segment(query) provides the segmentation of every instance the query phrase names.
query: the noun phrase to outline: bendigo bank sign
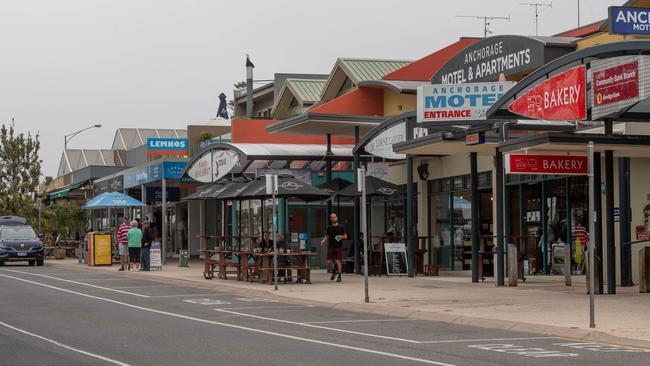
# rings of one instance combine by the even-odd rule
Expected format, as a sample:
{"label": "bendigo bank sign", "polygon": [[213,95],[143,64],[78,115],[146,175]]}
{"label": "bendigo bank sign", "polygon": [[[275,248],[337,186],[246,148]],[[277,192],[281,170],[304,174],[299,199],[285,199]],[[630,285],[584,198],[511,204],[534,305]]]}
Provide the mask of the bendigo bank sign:
{"label": "bendigo bank sign", "polygon": [[482,120],[486,118],[485,113],[494,103],[515,84],[512,82],[495,82],[491,83],[483,83],[452,85],[428,85],[419,87],[417,94],[417,122],[450,121],[473,120]]}

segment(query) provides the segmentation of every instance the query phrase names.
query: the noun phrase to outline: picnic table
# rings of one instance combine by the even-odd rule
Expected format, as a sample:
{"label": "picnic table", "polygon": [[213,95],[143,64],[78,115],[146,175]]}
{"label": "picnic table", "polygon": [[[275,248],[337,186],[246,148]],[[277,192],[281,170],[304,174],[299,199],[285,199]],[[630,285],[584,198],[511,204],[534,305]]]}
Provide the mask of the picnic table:
{"label": "picnic table", "polygon": [[[245,264],[242,264],[248,260],[242,260],[241,257],[243,256],[247,257],[250,252],[244,251],[229,250],[224,250],[217,248],[201,250],[205,257],[204,264],[204,279],[211,279],[215,277],[215,268],[217,273],[217,278],[224,279],[228,279],[228,274],[236,274],[238,280],[244,280],[244,277],[248,270]],[[234,257],[238,257],[240,259],[237,262],[233,261]],[[216,255],[216,259],[212,258]]]}
{"label": "picnic table", "polygon": [[[294,279],[293,271],[296,270],[296,278],[298,282],[305,281],[305,283],[310,284],[311,280],[310,274],[312,269],[318,268],[309,266],[309,258],[317,255],[316,253],[304,251],[294,251],[290,252],[281,252],[277,253],[278,259],[278,272],[284,272],[284,278]],[[273,284],[273,262],[274,252],[262,252],[260,253],[252,253],[253,257],[258,258],[258,262],[261,262],[258,269],[260,276],[261,282]],[[296,258],[296,261],[290,260]]]}

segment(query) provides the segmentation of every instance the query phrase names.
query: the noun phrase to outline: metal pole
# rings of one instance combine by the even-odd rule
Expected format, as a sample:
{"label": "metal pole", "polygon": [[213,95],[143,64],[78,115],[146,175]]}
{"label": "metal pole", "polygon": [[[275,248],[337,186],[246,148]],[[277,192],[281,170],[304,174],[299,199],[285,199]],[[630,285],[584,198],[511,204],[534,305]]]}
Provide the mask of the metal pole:
{"label": "metal pole", "polygon": [[[360,275],[361,271],[361,266],[359,254],[360,252],[359,242],[360,232],[359,224],[360,220],[359,216],[360,212],[359,213],[360,202],[358,197],[354,197],[354,216],[353,220],[354,224],[354,235],[353,239],[354,253],[354,272]],[[360,166],[360,158],[359,153],[355,153],[353,163],[353,170],[357,173]],[[355,146],[359,143],[360,133],[359,126],[355,126],[354,129]],[[359,183],[359,177],[357,176],[355,183]]]}
{"label": "metal pole", "polygon": [[471,152],[470,157],[471,201],[471,269],[472,283],[479,283],[479,266],[484,265],[479,262],[479,248],[480,244],[479,231],[479,210],[478,173],[477,152]]}
{"label": "metal pole", "polygon": [[589,285],[590,319],[590,328],[595,328],[595,288],[594,284],[595,258],[594,254],[595,248],[594,235],[595,227],[597,219],[595,213],[595,197],[594,174],[594,143],[589,141],[588,146],[589,183],[589,230],[590,234],[589,236],[588,257],[589,263],[588,267],[589,275]]}
{"label": "metal pole", "polygon": [[415,185],[413,171],[413,158],[411,155],[407,155],[406,164],[407,162],[407,189],[406,212],[406,232],[407,240],[406,242],[408,255],[407,259],[408,265],[408,277],[415,277],[415,260],[414,256],[415,252],[414,248],[416,244],[416,239],[414,234],[415,228],[415,222],[413,208],[416,188]]}
{"label": "metal pole", "polygon": [[361,229],[364,235],[364,256],[364,275],[365,297],[365,302],[369,304],[369,296],[368,273],[368,242],[369,238],[366,232],[367,231],[366,222],[366,184],[365,180],[366,172],[364,165],[357,170],[357,177],[358,187],[361,192]]}
{"label": "metal pole", "polygon": [[41,198],[39,198],[37,199],[38,205],[38,232],[40,236],[42,233],[41,216],[42,206],[42,202]]}
{"label": "metal pole", "polygon": [[[596,285],[598,289],[597,294],[601,295],[604,293],[603,264],[603,249],[602,226],[602,195],[600,192],[600,188],[602,184],[601,174],[601,154],[598,152],[594,152],[594,186],[595,188],[594,207],[596,218],[595,230],[593,234],[596,248],[595,257],[597,262],[595,268],[597,281]],[[592,234],[590,231],[590,237]]]}
{"label": "metal pole", "polygon": [[277,221],[276,212],[276,206],[277,178],[276,174],[271,175],[272,183],[272,227],[273,253],[273,262],[274,284],[274,290],[277,291],[278,289],[278,279],[277,256],[277,244],[276,225]]}
{"label": "metal pole", "polygon": [[[631,242],[630,229],[630,221],[629,217],[630,211],[630,178],[629,174],[630,164],[630,159],[626,157],[618,158],[619,168],[619,204],[620,210],[619,231],[620,243],[626,243]],[[619,249],[620,261],[620,270],[621,286],[632,286],[631,267],[631,249],[629,245],[620,245]]]}
{"label": "metal pole", "polygon": [[[614,171],[613,150],[605,150],[605,178],[606,186],[605,207],[606,211],[605,214],[607,247],[607,294],[616,294],[616,254],[614,226]],[[613,121],[609,119],[605,121],[605,134],[609,136],[613,135]]]}
{"label": "metal pole", "polygon": [[166,258],[167,236],[167,206],[166,183],[166,179],[163,178],[162,181],[162,240],[161,257],[162,264],[166,264]]}

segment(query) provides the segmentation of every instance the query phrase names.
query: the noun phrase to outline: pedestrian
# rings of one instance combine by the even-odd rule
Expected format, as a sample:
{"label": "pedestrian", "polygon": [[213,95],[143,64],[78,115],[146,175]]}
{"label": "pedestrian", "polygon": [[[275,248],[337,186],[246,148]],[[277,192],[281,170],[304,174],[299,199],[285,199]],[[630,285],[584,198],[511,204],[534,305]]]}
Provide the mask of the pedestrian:
{"label": "pedestrian", "polygon": [[327,241],[327,261],[328,269],[332,269],[332,274],[330,280],[334,280],[336,277],[336,282],[341,282],[343,244],[343,240],[347,240],[348,236],[343,226],[339,223],[337,213],[330,213],[330,225],[327,227],[325,235],[321,241],[321,245],[324,245]]}
{"label": "pedestrian", "polygon": [[153,235],[153,231],[149,222],[144,222],[143,226],[142,235],[142,242],[141,257],[142,261],[141,266],[141,271],[150,271],[150,252],[151,244],[154,238]]}
{"label": "pedestrian", "polygon": [[264,231],[263,234],[262,238],[258,243],[258,248],[259,248],[261,252],[265,252],[272,251],[273,247],[273,242],[270,238],[270,234],[268,231]]}
{"label": "pedestrian", "polygon": [[138,223],[135,219],[131,223],[131,228],[128,232],[127,236],[128,244],[129,260],[129,264],[128,271],[134,271],[136,266],[140,261],[140,254],[142,243],[142,231],[138,227]]}
{"label": "pedestrian", "polygon": [[131,227],[128,217],[124,217],[123,221],[118,228],[117,233],[118,250],[120,261],[120,266],[119,271],[124,271],[127,266],[128,262],[128,233]]}

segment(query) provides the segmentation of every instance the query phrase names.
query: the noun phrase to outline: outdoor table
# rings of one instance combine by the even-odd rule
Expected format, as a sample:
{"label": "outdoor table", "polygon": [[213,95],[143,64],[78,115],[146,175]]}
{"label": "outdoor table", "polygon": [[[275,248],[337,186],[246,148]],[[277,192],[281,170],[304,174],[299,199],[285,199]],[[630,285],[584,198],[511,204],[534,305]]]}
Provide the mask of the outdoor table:
{"label": "outdoor table", "polygon": [[[247,261],[241,259],[242,256],[247,256],[251,252],[232,250],[227,250],[215,249],[211,256],[215,254],[219,256],[218,260],[216,262],[216,266],[218,269],[218,278],[223,279],[227,279],[228,269],[230,267],[236,268],[237,280],[244,280],[244,273],[247,273],[247,267],[246,269]],[[238,263],[232,262],[232,256],[234,255],[239,256],[240,259]]]}
{"label": "outdoor table", "polygon": [[[292,257],[298,259],[297,263],[281,263],[282,261],[278,260],[277,270],[291,271],[296,270],[297,272],[297,280],[304,280],[306,284],[311,284],[311,279],[310,274],[311,270],[316,268],[309,267],[309,258],[318,255],[315,253],[303,251],[286,253],[277,253],[278,259],[283,258],[288,258]],[[273,282],[273,256],[274,256],[273,252],[265,252],[261,253],[252,253],[253,257],[261,258],[261,266],[259,269],[262,282],[272,284]],[[292,272],[288,272],[290,277]]]}
{"label": "outdoor table", "polygon": [[218,264],[219,262],[212,259],[212,257],[217,253],[218,249],[215,248],[211,249],[204,249],[199,251],[204,254],[204,279],[214,279],[214,269]]}

